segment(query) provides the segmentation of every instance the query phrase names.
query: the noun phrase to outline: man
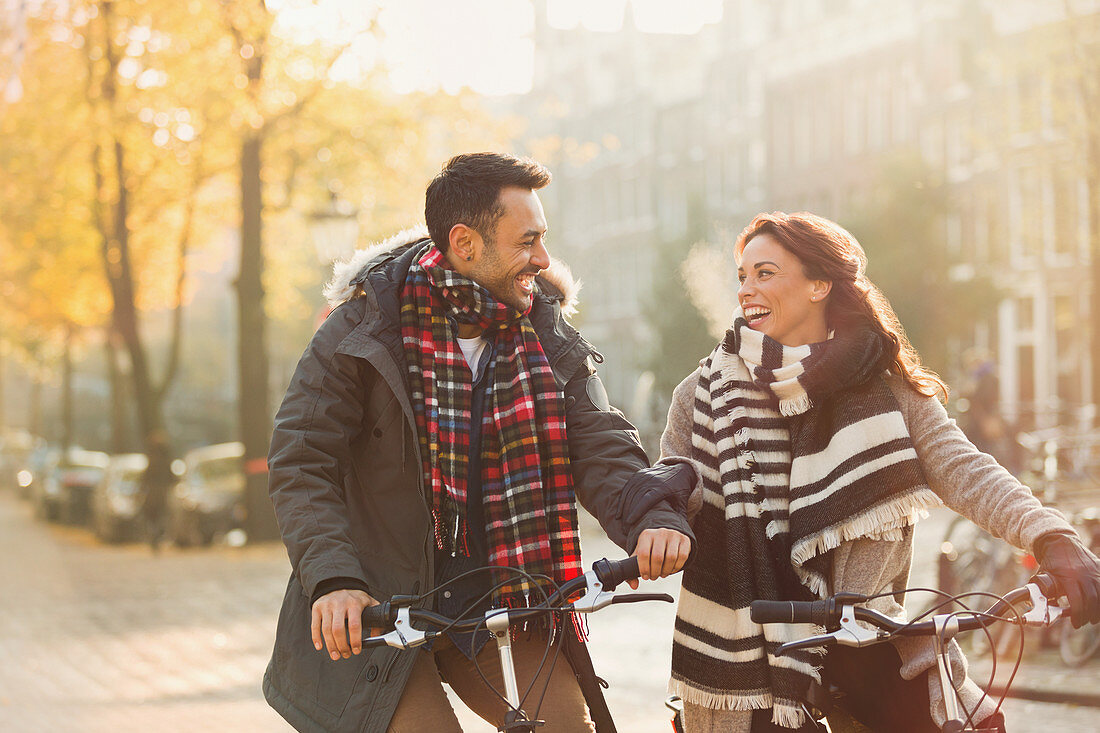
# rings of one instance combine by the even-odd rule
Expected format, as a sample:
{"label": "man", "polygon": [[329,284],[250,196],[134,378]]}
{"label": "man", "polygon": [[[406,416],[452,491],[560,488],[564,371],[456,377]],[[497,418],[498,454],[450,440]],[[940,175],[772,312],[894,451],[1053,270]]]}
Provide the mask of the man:
{"label": "man", "polygon": [[[599,355],[564,319],[577,291],[565,269],[548,258],[545,217],[536,191],[550,183],[549,171],[533,161],[483,152],[452,158],[426,190],[425,216],[430,237],[408,232],[359,255],[338,271],[326,294],[339,304],[317,331],[300,362],[276,420],[270,455],[270,491],[294,571],[282,607],[274,653],[263,682],[267,700],[300,730],[461,731],[441,685],[445,680],[480,716],[499,726],[506,707],[480,678],[481,670],[500,688],[498,663],[485,635],[451,634],[425,650],[361,649],[361,611],[395,594],[432,594],[423,601],[451,617],[493,606],[537,604],[538,592],[508,570],[466,572],[488,564],[564,580],[581,573],[574,492],[617,544],[638,555],[643,578],[663,577],[683,567],[693,543],[682,509],[695,477],[685,463],[650,468],[633,428],[610,404],[593,366]],[[591,731],[585,699],[598,723],[609,730],[587,652],[572,627],[555,634],[571,664],[539,667],[548,641],[548,628],[536,624],[513,642],[521,691],[533,680],[548,692],[539,712],[547,731]]]}

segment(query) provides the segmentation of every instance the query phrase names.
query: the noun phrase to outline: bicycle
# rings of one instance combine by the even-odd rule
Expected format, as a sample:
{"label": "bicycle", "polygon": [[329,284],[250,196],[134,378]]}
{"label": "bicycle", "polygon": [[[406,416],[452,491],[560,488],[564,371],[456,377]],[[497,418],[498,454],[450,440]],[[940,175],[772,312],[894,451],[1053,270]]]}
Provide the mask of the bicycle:
{"label": "bicycle", "polygon": [[[1077,629],[1064,623],[1059,641],[1059,652],[1064,665],[1075,668],[1083,666],[1100,651],[1100,626],[1090,624]],[[1070,515],[1070,519],[1094,553],[1100,551],[1100,508],[1091,506]]]}
{"label": "bicycle", "polygon": [[[646,601],[675,602],[669,594],[633,593],[615,593],[615,588],[625,581],[636,579],[640,575],[637,556],[618,561],[603,559],[593,562],[592,569],[555,587],[550,594],[526,572],[513,568],[481,568],[472,572],[495,570],[526,577],[543,596],[543,602],[524,609],[493,608],[476,617],[453,619],[426,609],[412,607],[438,589],[419,595],[400,595],[363,610],[363,628],[393,628],[382,636],[370,636],[363,639],[363,647],[386,646],[407,650],[422,646],[450,630],[477,632],[485,627],[495,639],[505,688],[504,696],[494,690],[508,706],[504,721],[497,729],[502,733],[533,733],[542,722],[537,720],[541,699],[530,718],[522,706],[531,693],[534,681],[521,697],[516,677],[509,630],[512,625],[554,614],[563,619],[570,613],[592,613],[613,604]],[[553,641],[553,634],[548,634],[547,647],[536,680],[547,660]],[[558,643],[551,670],[562,645]],[[436,628],[417,628],[412,622]],[[571,602],[567,600],[583,592],[581,597]],[[540,579],[554,584],[542,575]]]}
{"label": "bicycle", "polygon": [[[776,654],[781,656],[790,650],[838,644],[853,647],[863,647],[883,643],[896,636],[932,636],[937,660],[938,679],[943,695],[947,720],[942,729],[943,733],[977,733],[981,731],[973,719],[973,712],[963,709],[959,697],[959,689],[952,678],[947,653],[949,641],[961,632],[983,629],[995,622],[1006,622],[1021,626],[1048,627],[1060,618],[1065,609],[1055,603],[1059,594],[1056,582],[1049,575],[1039,574],[1026,584],[1011,591],[985,612],[965,610],[934,614],[929,621],[921,621],[921,616],[905,624],[876,611],[855,605],[871,600],[870,596],[843,591],[821,601],[754,601],[750,606],[751,619],[757,623],[811,623],[825,628],[828,633],[786,643],[778,647]],[[1016,671],[1015,667],[996,706],[998,711],[1006,696]],[[968,593],[949,597],[940,607],[957,602]],[[1015,606],[1023,601],[1032,607],[1023,614]],[[806,710],[815,721],[822,717],[806,705]],[[1016,662],[1017,669],[1022,659],[1022,642]],[[859,621],[869,623],[873,628],[860,625]]]}
{"label": "bicycle", "polygon": [[[1037,571],[1038,564],[1034,557],[991,535],[963,516],[955,516],[949,524],[940,546],[937,571],[937,584],[939,589],[949,594],[963,593],[965,589],[1013,586],[1023,582]],[[960,642],[966,652],[974,654],[986,654],[991,640],[996,653],[1006,653],[1017,637],[1008,626],[993,630],[989,638],[984,635],[973,635]],[[1043,633],[1040,643],[1045,647],[1056,643],[1049,633]]]}

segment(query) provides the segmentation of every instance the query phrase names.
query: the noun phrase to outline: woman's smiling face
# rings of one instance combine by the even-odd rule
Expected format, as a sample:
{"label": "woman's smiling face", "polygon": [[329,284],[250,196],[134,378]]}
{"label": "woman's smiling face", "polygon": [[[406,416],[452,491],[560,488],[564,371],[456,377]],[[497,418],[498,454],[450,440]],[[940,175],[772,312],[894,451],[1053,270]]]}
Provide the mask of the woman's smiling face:
{"label": "woman's smiling face", "polygon": [[828,333],[825,316],[825,306],[830,284],[826,281],[810,279],[805,275],[801,261],[786,249],[770,234],[760,233],[749,240],[742,252],[738,268],[738,277],[741,284],[738,293],[738,300],[750,328],[761,332],[785,346],[797,346],[826,340]]}

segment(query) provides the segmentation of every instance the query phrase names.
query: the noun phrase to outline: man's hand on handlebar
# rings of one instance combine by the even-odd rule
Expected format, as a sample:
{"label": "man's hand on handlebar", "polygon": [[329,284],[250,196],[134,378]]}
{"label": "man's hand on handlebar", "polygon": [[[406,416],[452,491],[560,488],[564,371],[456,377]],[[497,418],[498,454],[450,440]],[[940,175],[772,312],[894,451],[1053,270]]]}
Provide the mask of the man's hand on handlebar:
{"label": "man's hand on handlebar", "polygon": [[[652,528],[641,531],[633,555],[637,556],[642,579],[650,580],[670,575],[682,569],[690,554],[691,548],[691,541],[689,537],[678,531],[666,528]],[[634,591],[638,588],[638,579],[626,581]]]}
{"label": "man's hand on handlebar", "polygon": [[358,655],[362,649],[362,613],[365,608],[378,605],[377,601],[365,592],[360,590],[338,590],[326,594],[317,599],[312,606],[311,630],[314,647],[319,651],[324,646],[333,660],[348,658],[353,654]]}

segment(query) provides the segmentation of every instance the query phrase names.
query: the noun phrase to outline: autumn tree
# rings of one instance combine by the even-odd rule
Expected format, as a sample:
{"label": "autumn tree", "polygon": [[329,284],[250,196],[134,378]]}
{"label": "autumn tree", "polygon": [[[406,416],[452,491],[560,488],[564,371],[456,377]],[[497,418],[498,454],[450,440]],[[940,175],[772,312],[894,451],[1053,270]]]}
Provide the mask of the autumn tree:
{"label": "autumn tree", "polygon": [[[187,264],[197,250],[227,241],[220,232],[239,229],[238,318],[238,434],[246,444],[251,538],[271,537],[274,529],[264,467],[272,415],[267,323],[275,316],[303,347],[313,320],[305,290],[319,291],[302,262],[310,249],[303,216],[335,192],[359,210],[364,239],[375,238],[421,219],[424,185],[445,158],[463,150],[502,147],[502,126],[488,120],[472,95],[417,94],[400,97],[387,90],[382,69],[335,72],[353,39],[375,32],[369,21],[337,40],[306,39],[261,0],[80,0],[36,4],[30,20],[22,93],[0,115],[0,163],[9,175],[0,179],[0,283],[18,289],[29,332],[61,334],[69,322],[103,331],[104,362],[117,391],[132,393],[133,413],[144,444],[171,426],[164,404],[182,361],[209,358],[184,342],[183,309],[191,294]],[[280,3],[279,13],[312,3]],[[0,317],[6,334],[21,334]],[[149,324],[151,313],[167,335]],[[274,287],[280,297],[264,298]]]}

